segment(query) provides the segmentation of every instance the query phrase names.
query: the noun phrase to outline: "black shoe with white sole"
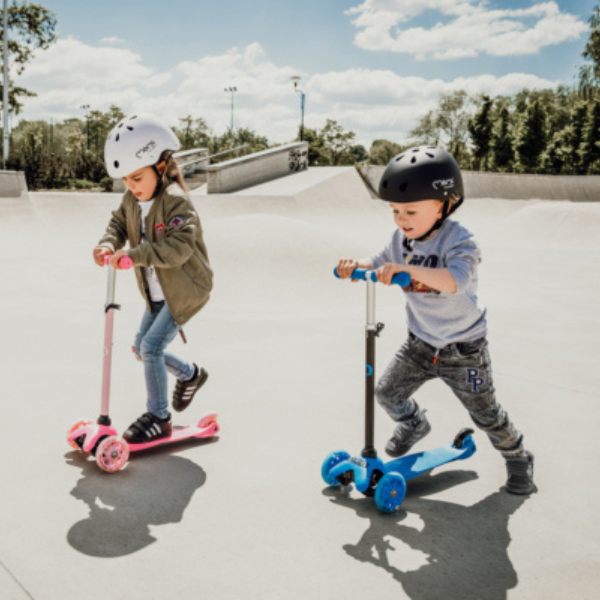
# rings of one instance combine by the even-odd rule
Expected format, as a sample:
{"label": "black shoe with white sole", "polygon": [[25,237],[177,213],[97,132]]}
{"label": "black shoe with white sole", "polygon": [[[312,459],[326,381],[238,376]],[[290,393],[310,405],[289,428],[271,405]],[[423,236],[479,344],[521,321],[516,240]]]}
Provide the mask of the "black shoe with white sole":
{"label": "black shoe with white sole", "polygon": [[128,443],[133,444],[147,443],[159,439],[170,436],[172,432],[171,414],[165,419],[161,419],[150,413],[145,413],[139,418],[124,432],[123,437]]}
{"label": "black shoe with white sole", "polygon": [[194,396],[206,381],[208,377],[208,373],[203,369],[194,364],[195,372],[191,380],[185,381],[178,379],[176,385],[173,395],[173,399],[172,406],[175,411],[180,412],[186,409],[192,401]]}

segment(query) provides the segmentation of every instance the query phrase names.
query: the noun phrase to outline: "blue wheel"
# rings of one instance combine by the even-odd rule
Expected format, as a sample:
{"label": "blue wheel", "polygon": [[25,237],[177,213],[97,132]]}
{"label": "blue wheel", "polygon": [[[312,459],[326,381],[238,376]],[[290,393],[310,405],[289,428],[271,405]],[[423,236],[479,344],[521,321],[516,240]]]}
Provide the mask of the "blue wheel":
{"label": "blue wheel", "polygon": [[375,501],[377,506],[382,512],[389,513],[394,512],[404,499],[406,492],[406,482],[402,475],[395,473],[388,473],[380,480],[375,491]]}
{"label": "blue wheel", "polygon": [[329,476],[330,470],[338,464],[350,458],[350,456],[347,452],[343,451],[336,451],[327,456],[327,457],[323,463],[321,472],[323,480],[325,481],[325,483],[331,486],[337,486],[341,485],[338,480]]}

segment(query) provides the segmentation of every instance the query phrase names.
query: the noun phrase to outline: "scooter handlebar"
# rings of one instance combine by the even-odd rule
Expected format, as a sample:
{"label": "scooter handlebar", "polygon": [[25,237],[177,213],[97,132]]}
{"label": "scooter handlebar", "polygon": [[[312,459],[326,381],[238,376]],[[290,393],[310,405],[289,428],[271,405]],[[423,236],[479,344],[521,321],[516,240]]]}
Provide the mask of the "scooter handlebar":
{"label": "scooter handlebar", "polygon": [[[351,275],[350,278],[354,280],[361,280],[366,281],[368,276],[373,282],[378,282],[375,270],[371,270],[359,268],[356,268]],[[404,288],[409,286],[411,281],[410,275],[406,272],[401,272],[396,274],[392,278],[392,284],[396,284]],[[338,278],[340,278],[336,267],[334,270],[334,275]]]}
{"label": "scooter handlebar", "polygon": [[[119,268],[123,270],[127,270],[131,268],[133,266],[133,262],[131,258],[128,256],[123,256],[119,261]],[[105,266],[109,264],[110,259],[110,255],[105,255],[104,258],[104,264]]]}

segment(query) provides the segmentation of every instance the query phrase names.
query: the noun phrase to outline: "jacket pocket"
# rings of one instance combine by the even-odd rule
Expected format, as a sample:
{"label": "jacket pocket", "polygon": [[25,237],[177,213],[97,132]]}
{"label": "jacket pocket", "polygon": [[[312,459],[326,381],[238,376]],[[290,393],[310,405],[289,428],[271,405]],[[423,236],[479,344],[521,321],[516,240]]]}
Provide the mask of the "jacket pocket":
{"label": "jacket pocket", "polygon": [[194,268],[191,263],[194,262],[199,263],[199,261],[193,257],[181,266],[183,271],[197,288],[204,293],[209,292],[212,288],[212,274],[198,264],[199,268]]}

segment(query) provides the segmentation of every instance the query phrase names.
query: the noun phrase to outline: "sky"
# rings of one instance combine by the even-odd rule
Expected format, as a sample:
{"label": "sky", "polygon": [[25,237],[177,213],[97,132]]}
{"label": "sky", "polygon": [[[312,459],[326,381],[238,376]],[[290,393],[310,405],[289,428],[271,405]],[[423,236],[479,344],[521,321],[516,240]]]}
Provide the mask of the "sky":
{"label": "sky", "polygon": [[306,95],[305,127],[321,128],[329,117],[355,133],[357,142],[369,147],[372,140],[383,138],[402,143],[426,112],[435,107],[440,94],[463,88],[472,94],[511,94],[525,87],[540,88],[575,84],[589,30],[588,20],[597,0],[302,0],[223,0],[208,2],[201,0],[38,0],[56,15],[58,40],[48,50],[39,51],[15,83],[39,94],[26,101],[19,119],[53,119],[55,123],[67,118],[85,116],[84,104],[105,112],[114,103],[126,113],[147,111],[161,116],[172,126],[183,116],[203,117],[216,134],[224,133],[231,123],[231,95],[224,88],[234,87],[234,127],[248,127],[277,144],[295,139],[301,115],[299,94],[295,93],[291,76],[301,76],[299,87]]}

